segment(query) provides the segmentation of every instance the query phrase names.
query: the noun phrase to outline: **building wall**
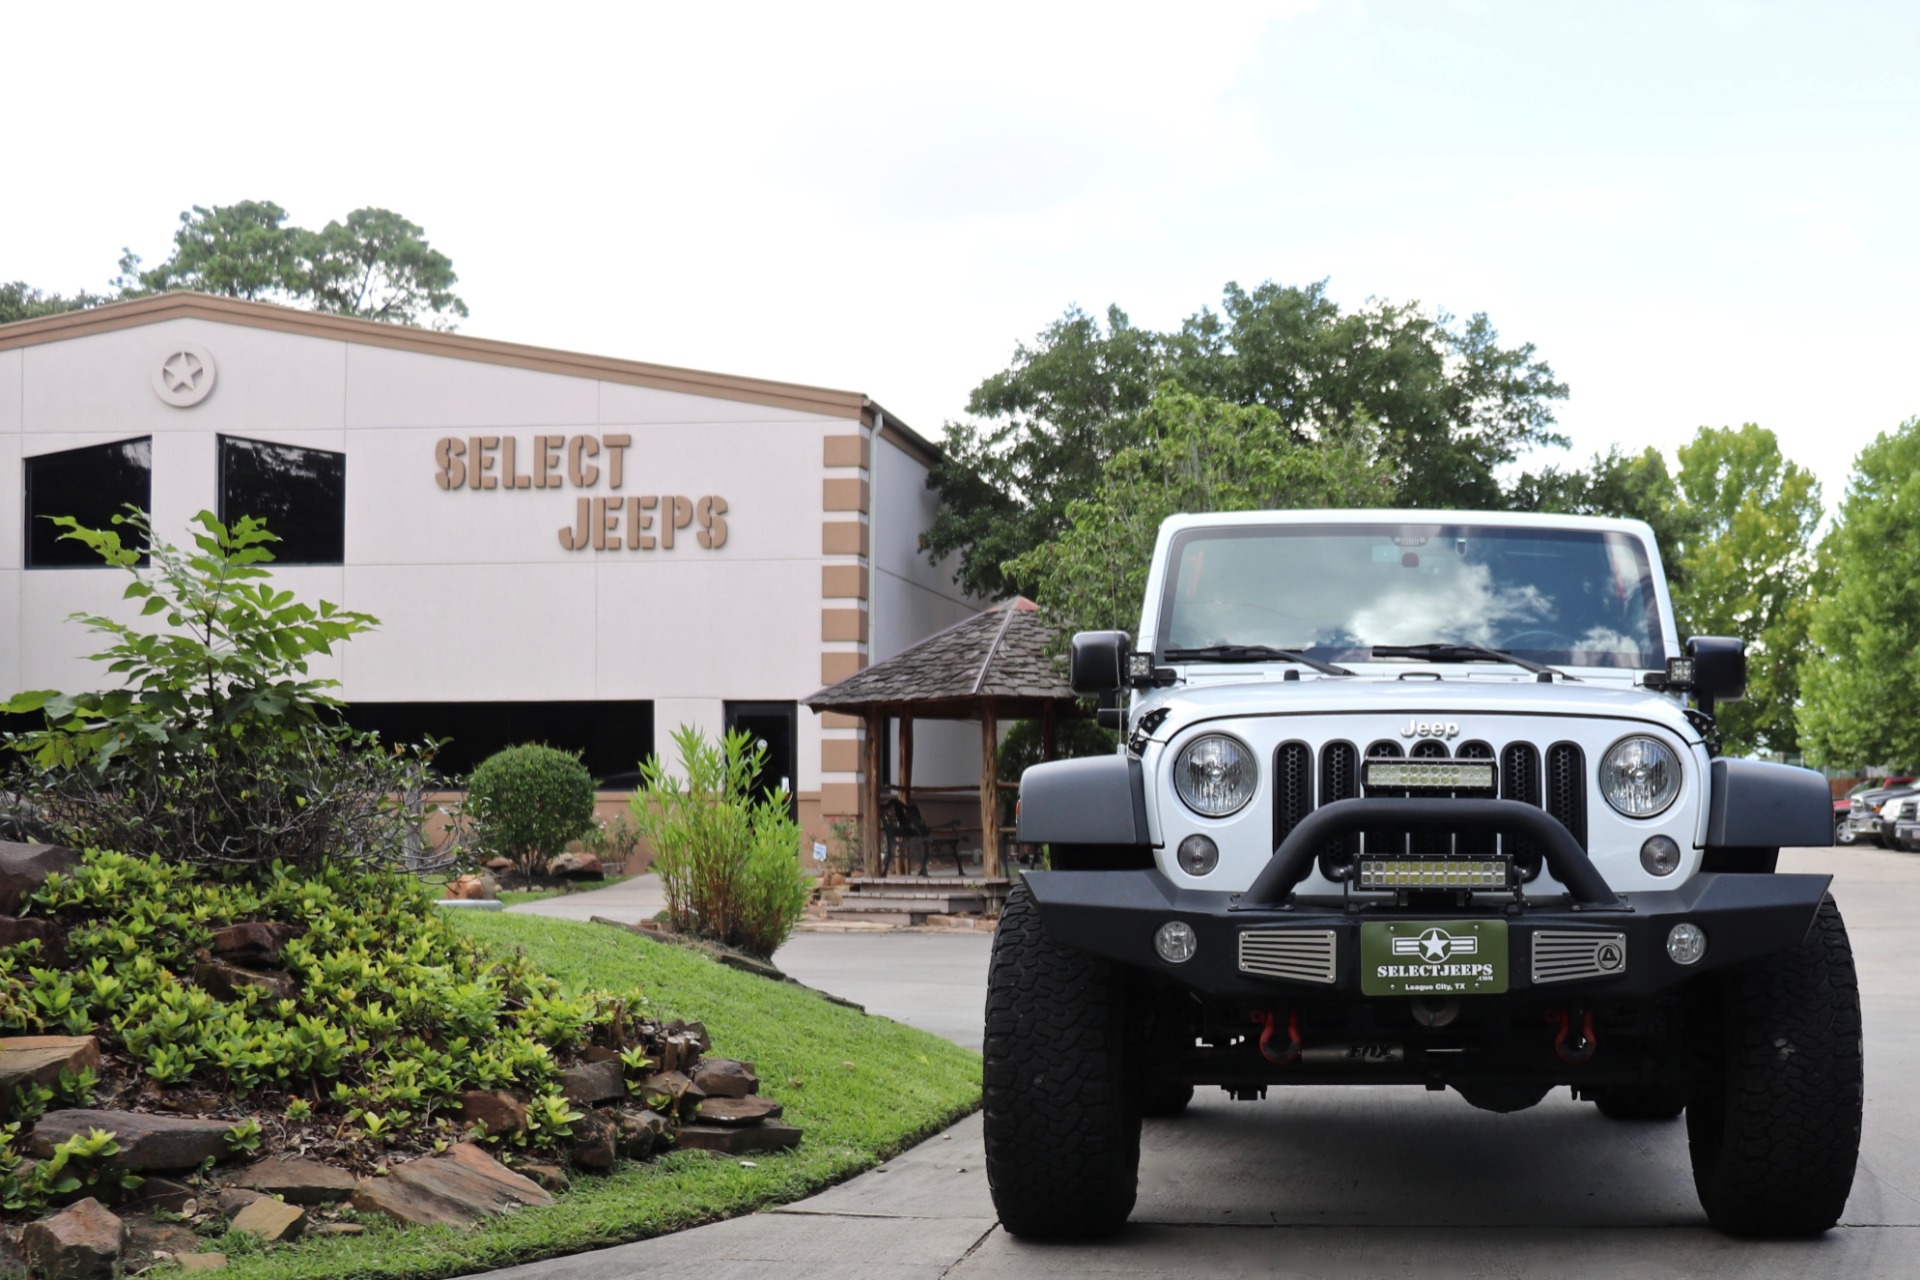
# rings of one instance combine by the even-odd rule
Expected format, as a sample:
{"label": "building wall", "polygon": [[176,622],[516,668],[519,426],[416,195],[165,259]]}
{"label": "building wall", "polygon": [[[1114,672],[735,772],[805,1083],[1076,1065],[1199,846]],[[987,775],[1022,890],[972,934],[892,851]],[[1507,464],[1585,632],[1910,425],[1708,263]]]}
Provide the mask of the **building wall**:
{"label": "building wall", "polygon": [[[322,597],[380,618],[381,628],[346,645],[332,667],[347,701],[653,700],[657,750],[670,754],[672,729],[685,722],[717,734],[727,700],[793,701],[969,612],[912,550],[930,518],[924,460],[877,436],[857,411],[843,417],[186,317],[0,351],[0,693],[33,687],[88,688],[102,682],[89,633],[63,621],[72,611],[123,612],[121,575],[104,569],[22,570],[22,457],[149,434],[153,437],[153,515],[164,537],[183,540],[195,511],[218,508],[218,434],[346,453],[345,565],[279,568],[276,579],[308,600]],[[566,549],[581,501],[643,495],[724,498],[726,538],[717,548],[698,545],[696,524],[678,532],[673,549]],[[515,474],[532,479],[538,436],[593,437],[603,446],[591,485],[501,486],[502,449],[492,446],[494,488],[445,487],[440,441],[514,440]],[[801,711],[794,784],[811,827],[823,830],[822,781],[858,782],[847,767],[858,734]],[[168,406],[151,389],[151,370],[182,344],[205,348],[218,369],[213,394],[191,409]],[[609,437],[630,436],[615,489]]]}

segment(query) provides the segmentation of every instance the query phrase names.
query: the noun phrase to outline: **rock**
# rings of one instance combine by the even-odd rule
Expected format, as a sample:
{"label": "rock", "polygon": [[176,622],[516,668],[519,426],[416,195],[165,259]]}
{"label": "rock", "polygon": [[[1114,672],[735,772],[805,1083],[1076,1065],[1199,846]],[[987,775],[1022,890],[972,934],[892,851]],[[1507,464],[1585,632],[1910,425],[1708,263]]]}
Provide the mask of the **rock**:
{"label": "rock", "polygon": [[659,1067],[663,1072],[691,1072],[703,1051],[700,1046],[702,1037],[689,1031],[668,1032],[663,1039]]}
{"label": "rock", "polygon": [[98,1069],[101,1061],[97,1043],[93,1037],[45,1036],[15,1036],[0,1039],[0,1116],[12,1101],[15,1088],[31,1083],[55,1086],[63,1070],[77,1072],[83,1069]]}
{"label": "rock", "polygon": [[570,1180],[564,1169],[560,1165],[543,1162],[529,1162],[519,1166],[516,1171],[522,1174],[547,1191],[556,1193],[564,1191],[570,1186]]}
{"label": "rock", "polygon": [[693,1083],[710,1097],[742,1098],[758,1092],[759,1082],[753,1064],[730,1059],[709,1057],[701,1060],[692,1074]]}
{"label": "rock", "polygon": [[776,1121],[770,1121],[756,1125],[739,1127],[700,1124],[684,1125],[676,1132],[676,1147],[682,1150],[707,1150],[729,1155],[785,1150],[797,1146],[801,1137],[801,1129]]}
{"label": "rock", "polygon": [[344,1237],[364,1234],[366,1229],[363,1224],[346,1222],[326,1222],[312,1225],[307,1233],[311,1236],[328,1237]]}
{"label": "rock", "polygon": [[636,1160],[645,1159],[667,1140],[672,1128],[664,1116],[652,1111],[623,1109],[614,1113],[619,1154],[625,1158]]}
{"label": "rock", "polygon": [[618,1154],[618,1128],[610,1113],[602,1110],[590,1110],[572,1124],[569,1156],[576,1167],[596,1171],[603,1171],[611,1167]]}
{"label": "rock", "polygon": [[76,1134],[83,1135],[97,1128],[115,1133],[121,1151],[106,1161],[109,1166],[137,1170],[191,1170],[210,1158],[220,1162],[230,1155],[225,1137],[234,1125],[231,1121],[192,1119],[132,1112],[91,1109],[72,1109],[48,1112],[35,1124],[29,1139],[29,1152],[42,1158],[51,1156],[55,1147]]}
{"label": "rock", "polygon": [[124,1265],[137,1265],[144,1260],[149,1261],[162,1252],[171,1255],[200,1249],[203,1242],[190,1227],[174,1223],[158,1222],[136,1216],[126,1218],[127,1236],[122,1260]]}
{"label": "rock", "polygon": [[608,1061],[591,1062],[566,1069],[560,1073],[559,1082],[562,1093],[570,1101],[590,1106],[602,1102],[625,1097],[627,1092],[623,1065],[617,1059]]}
{"label": "rock", "polygon": [[483,867],[497,876],[507,874],[516,870],[516,865],[511,858],[504,857],[496,857],[483,862]]}
{"label": "rock", "polygon": [[747,1125],[781,1117],[783,1110],[781,1104],[769,1098],[755,1095],[744,1097],[730,1097],[710,1098],[698,1104],[696,1115],[700,1122],[727,1125]]}
{"label": "rock", "polygon": [[63,937],[53,921],[36,917],[17,917],[0,915],[0,948],[12,947],[31,941],[40,942],[39,963],[45,964],[62,958],[64,954]]}
{"label": "rock", "polygon": [[600,880],[605,878],[604,866],[596,855],[584,852],[568,852],[549,860],[547,871],[550,876],[581,880]]}
{"label": "rock", "polygon": [[13,915],[51,874],[71,872],[80,862],[80,854],[58,845],[18,843],[0,840],[0,914]]}
{"label": "rock", "polygon": [[488,1135],[524,1132],[526,1128],[527,1116],[526,1104],[511,1093],[501,1090],[470,1090],[461,1093],[461,1118],[465,1123],[484,1125]]}
{"label": "rock", "polygon": [[676,1020],[666,1024],[663,1029],[667,1035],[684,1035],[692,1038],[699,1053],[703,1054],[712,1051],[712,1041],[704,1023],[697,1021],[686,1021]]}
{"label": "rock", "polygon": [[158,1176],[148,1176],[131,1196],[131,1205],[143,1210],[157,1210],[182,1214],[190,1212],[189,1207],[198,1199],[198,1193],[185,1183]]}
{"label": "rock", "polygon": [[646,1107],[672,1115],[688,1115],[707,1096],[685,1074],[675,1071],[666,1071],[647,1076],[637,1091]]}
{"label": "rock", "polygon": [[239,956],[278,961],[287,942],[304,931],[301,926],[282,922],[247,922],[224,926],[212,932],[211,951],[231,959]]}
{"label": "rock", "polygon": [[83,1280],[114,1275],[128,1236],[123,1221],[90,1196],[53,1215],[26,1225],[20,1241],[33,1274],[46,1280]]}
{"label": "rock", "polygon": [[233,1186],[280,1197],[288,1203],[298,1205],[319,1205],[349,1200],[356,1181],[355,1177],[343,1170],[314,1160],[301,1158],[271,1158],[260,1161],[237,1172],[232,1179]]}
{"label": "rock", "polygon": [[462,1143],[443,1156],[419,1159],[395,1166],[386,1178],[362,1178],[356,1185],[353,1200],[354,1208],[383,1213],[404,1225],[466,1225],[489,1214],[524,1205],[552,1204],[552,1196],[534,1182],[505,1168],[474,1144]]}
{"label": "rock", "polygon": [[293,978],[284,974],[265,973],[243,968],[218,959],[210,958],[197,964],[193,971],[194,983],[220,1000],[235,999],[242,988],[259,987],[274,999],[293,999],[299,990]]}
{"label": "rock", "polygon": [[226,1187],[219,1191],[215,1199],[215,1209],[219,1215],[230,1219],[252,1204],[267,1198],[263,1193],[249,1189],[236,1187]]}
{"label": "rock", "polygon": [[224,1254],[215,1252],[176,1253],[174,1260],[179,1271],[184,1274],[201,1274],[214,1272],[224,1269],[228,1261]]}
{"label": "rock", "polygon": [[490,873],[460,875],[449,882],[443,895],[446,899],[463,900],[490,900],[498,898],[499,884]]}
{"label": "rock", "polygon": [[584,1051],[585,1060],[589,1062],[621,1061],[620,1051],[606,1046],[590,1045]]}
{"label": "rock", "polygon": [[296,1240],[301,1235],[306,1224],[306,1213],[297,1206],[269,1198],[262,1198],[242,1208],[230,1221],[229,1230],[251,1234],[268,1243]]}

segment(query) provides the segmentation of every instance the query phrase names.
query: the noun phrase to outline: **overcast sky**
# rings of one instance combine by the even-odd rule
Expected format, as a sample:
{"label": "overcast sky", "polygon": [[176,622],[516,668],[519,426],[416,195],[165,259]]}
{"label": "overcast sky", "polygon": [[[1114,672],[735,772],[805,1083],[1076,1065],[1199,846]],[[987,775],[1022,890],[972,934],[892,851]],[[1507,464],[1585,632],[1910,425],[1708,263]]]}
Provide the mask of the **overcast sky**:
{"label": "overcast sky", "polygon": [[1330,0],[1264,4],[656,5],[429,6],[330,2],[323,6],[17,6],[5,17],[11,126],[0,216],[0,276],[59,291],[103,287],[123,245],[157,262],[183,208],[264,197],[313,227],[367,204],[401,211],[455,260],[474,335],[865,391],[927,436],[962,413],[967,391],[1067,306],[1123,306],[1138,324],[1170,327],[1238,282],[1327,280],[1343,304],[1373,296],[1489,316],[1508,342],[1532,341],[1573,393],[1559,414],[1576,463],[1611,444],[1673,448],[1702,424],[1762,423],[1839,499],[1858,448],[1920,409],[1915,226],[1920,168],[1920,6],[1897,3],[1548,3],[1543,0]]}

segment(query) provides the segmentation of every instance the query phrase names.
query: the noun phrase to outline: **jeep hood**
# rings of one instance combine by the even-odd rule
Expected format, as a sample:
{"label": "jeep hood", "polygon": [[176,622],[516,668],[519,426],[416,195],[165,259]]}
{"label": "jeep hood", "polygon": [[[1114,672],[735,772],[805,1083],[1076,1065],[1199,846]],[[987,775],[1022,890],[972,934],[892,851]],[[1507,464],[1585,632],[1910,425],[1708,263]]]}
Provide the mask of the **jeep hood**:
{"label": "jeep hood", "polygon": [[1151,735],[1159,741],[1200,722],[1277,715],[1401,715],[1424,720],[1443,717],[1466,721],[1477,715],[1500,716],[1526,715],[1643,721],[1666,727],[1691,746],[1701,740],[1676,700],[1635,686],[1514,681],[1396,676],[1312,677],[1291,681],[1271,677],[1200,682],[1151,693],[1137,702],[1133,719],[1149,711],[1164,709],[1169,713]]}

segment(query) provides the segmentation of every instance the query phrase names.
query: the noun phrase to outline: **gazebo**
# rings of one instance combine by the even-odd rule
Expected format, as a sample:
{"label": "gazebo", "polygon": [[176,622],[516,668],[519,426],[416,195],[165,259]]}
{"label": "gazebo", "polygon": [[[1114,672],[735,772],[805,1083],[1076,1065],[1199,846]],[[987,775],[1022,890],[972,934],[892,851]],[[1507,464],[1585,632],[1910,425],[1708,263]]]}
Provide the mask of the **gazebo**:
{"label": "gazebo", "polygon": [[1076,698],[1048,652],[1055,634],[1032,601],[1017,597],[954,625],[803,700],[816,713],[831,711],[860,715],[864,721],[861,809],[864,865],[870,876],[881,871],[879,817],[884,796],[881,780],[890,720],[899,720],[900,799],[913,804],[913,726],[916,719],[981,721],[980,825],[983,877],[1001,876],[1001,836],[996,759],[999,723],[1009,719],[1039,719],[1042,725],[1043,759],[1054,759],[1056,717],[1075,708]]}

